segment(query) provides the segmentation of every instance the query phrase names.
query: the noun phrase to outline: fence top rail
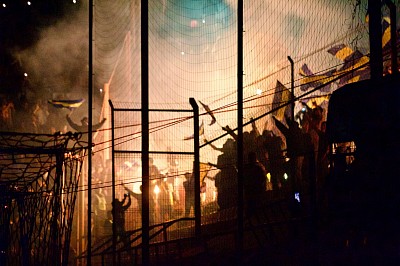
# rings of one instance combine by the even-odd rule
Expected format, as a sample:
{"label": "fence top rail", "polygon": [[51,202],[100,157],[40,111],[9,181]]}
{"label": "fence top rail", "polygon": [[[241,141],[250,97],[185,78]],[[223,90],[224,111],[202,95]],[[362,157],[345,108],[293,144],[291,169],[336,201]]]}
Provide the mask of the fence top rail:
{"label": "fence top rail", "polygon": [[[193,110],[187,109],[149,109],[149,112],[182,112],[189,113],[187,112],[193,113]],[[142,111],[142,109],[138,108],[112,108],[112,111],[117,111],[115,112],[122,111]]]}
{"label": "fence top rail", "polygon": [[[192,155],[195,153],[193,152],[183,152],[165,151],[149,151],[149,154],[167,154],[184,155]],[[114,150],[115,153],[134,153],[141,154],[142,152],[143,151],[135,150],[137,151],[131,150]]]}
{"label": "fence top rail", "polygon": [[[141,103],[137,102],[127,102],[113,101],[109,98],[108,102],[112,110],[117,111],[141,111],[142,107]],[[182,112],[193,112],[192,105],[185,106],[184,105],[182,109],[176,109],[176,104],[174,103],[164,103],[160,104],[156,103],[153,103],[152,108],[147,109],[150,111],[161,111]],[[190,98],[189,101],[190,103]]]}

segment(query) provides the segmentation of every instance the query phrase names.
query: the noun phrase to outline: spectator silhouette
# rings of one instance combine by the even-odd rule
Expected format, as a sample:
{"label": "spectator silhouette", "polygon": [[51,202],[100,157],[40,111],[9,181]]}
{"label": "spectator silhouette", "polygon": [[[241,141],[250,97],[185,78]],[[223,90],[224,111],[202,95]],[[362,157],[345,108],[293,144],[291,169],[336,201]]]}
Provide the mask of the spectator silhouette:
{"label": "spectator silhouette", "polygon": [[281,132],[284,136],[286,140],[287,155],[290,159],[290,173],[291,183],[290,181],[291,188],[291,192],[295,192],[299,190],[300,183],[301,177],[301,160],[300,155],[303,149],[302,145],[303,145],[301,137],[302,133],[300,128],[297,122],[293,121],[289,118],[285,116],[286,123],[288,124],[288,128],[280,121],[275,117],[273,116],[274,121],[276,126]]}
{"label": "spectator silhouette", "polygon": [[255,151],[248,154],[248,161],[244,168],[244,182],[243,180],[244,187],[244,197],[246,204],[247,208],[247,215],[250,217],[254,215],[260,207],[264,199],[266,188],[266,171],[263,165],[257,160]]}
{"label": "spectator silhouette", "polygon": [[1,107],[0,112],[0,130],[5,131],[9,131],[13,130],[14,124],[14,118],[13,118],[15,111],[14,104],[11,100],[7,99],[2,99]]}
{"label": "spectator silhouette", "polygon": [[161,178],[162,176],[158,168],[154,163],[154,159],[150,157],[149,160],[149,175],[151,180],[157,180]]}
{"label": "spectator silhouette", "polygon": [[161,178],[156,181],[156,185],[158,186],[159,190],[157,197],[157,201],[159,209],[159,222],[163,222],[165,221],[173,218],[172,206],[173,206],[172,202],[173,200],[172,195],[169,191],[168,189],[168,185],[166,181],[164,181],[164,178]]}
{"label": "spectator silhouette", "polygon": [[126,240],[125,221],[125,212],[131,205],[131,197],[129,192],[127,189],[128,193],[124,194],[124,196],[123,200],[114,199],[112,203],[113,221],[115,223],[116,233],[118,240],[122,240],[126,244],[127,238]]}
{"label": "spectator silhouette", "polygon": [[186,172],[184,176],[185,176],[186,180],[183,183],[183,185],[185,193],[185,217],[189,217],[192,207],[194,211],[194,191],[195,187],[194,178],[192,173]]}
{"label": "spectator silhouette", "polygon": [[235,142],[229,139],[224,145],[224,150],[223,154],[219,155],[217,161],[216,167],[221,171],[215,176],[215,185],[218,192],[218,196],[217,201],[219,206],[221,210],[229,208],[235,206],[237,199],[237,180],[236,159],[236,149]]}
{"label": "spectator silhouette", "polygon": [[[237,200],[237,182],[236,157],[236,146],[235,135],[234,138],[228,138],[224,143],[222,148],[218,148],[211,146],[214,149],[222,152],[217,159],[217,165],[210,162],[208,164],[215,167],[219,169],[219,172],[213,178],[215,182],[215,186],[217,190],[217,202],[220,210],[226,209],[234,206]],[[224,130],[229,127],[227,126]]]}
{"label": "spectator silhouette", "polygon": [[94,211],[94,225],[95,237],[99,239],[102,235],[101,228],[107,218],[107,208],[106,210],[107,203],[105,195],[102,190],[102,183],[99,183],[99,188],[95,190],[93,201]]}
{"label": "spectator silhouette", "polygon": [[238,138],[238,137],[236,133],[228,126],[230,125],[228,125],[224,127],[221,128],[228,133],[236,142]]}
{"label": "spectator silhouette", "polygon": [[[315,208],[315,159],[313,146],[311,137],[308,132],[309,128],[309,122],[306,114],[302,122],[302,128],[300,128],[298,123],[285,116],[288,127],[274,117],[273,118],[277,127],[285,137],[286,140],[287,154],[290,159],[290,173],[289,177],[291,181],[289,182],[290,186],[289,193],[293,193],[290,196],[293,201],[293,211],[296,213],[302,209],[298,207],[304,206],[310,204],[314,204],[310,207]],[[306,202],[301,198],[306,195],[312,196],[307,198]]]}
{"label": "spectator silhouette", "polygon": [[[79,125],[73,122],[67,113],[66,118],[69,124],[72,128],[78,132],[88,132],[88,119],[87,117],[83,117],[81,120],[81,125]],[[101,122],[97,124],[92,125],[92,131],[95,131],[101,128],[104,124],[106,120],[106,118],[103,118]]]}
{"label": "spectator silhouette", "polygon": [[263,138],[259,142],[259,146],[264,148],[266,152],[266,161],[264,164],[271,175],[270,181],[272,184],[272,189],[276,191],[281,189],[284,185],[285,162],[282,150],[282,146],[283,142],[280,136],[275,136],[272,132],[265,131],[261,137]]}
{"label": "spectator silhouette", "polygon": [[[155,218],[154,219],[155,202],[153,189],[155,188],[151,185],[149,189],[149,221],[150,225],[154,224]],[[137,193],[136,193],[124,185],[123,185],[126,190],[127,192],[128,190],[129,195],[135,198],[137,201],[138,208],[140,216],[141,218],[142,212],[142,193]],[[140,185],[140,191],[142,192],[142,185]]]}

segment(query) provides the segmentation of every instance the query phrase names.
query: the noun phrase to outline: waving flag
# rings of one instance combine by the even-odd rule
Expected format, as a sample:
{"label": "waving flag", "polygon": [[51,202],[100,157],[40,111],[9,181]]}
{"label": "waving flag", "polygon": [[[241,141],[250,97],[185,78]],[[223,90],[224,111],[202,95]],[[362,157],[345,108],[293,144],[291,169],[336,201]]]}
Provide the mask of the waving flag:
{"label": "waving flag", "polygon": [[[275,109],[282,105],[286,103],[290,100],[290,93],[289,89],[284,86],[280,81],[277,81],[274,96],[272,105],[272,109]],[[277,117],[280,121],[282,121],[286,113],[287,116],[290,112],[290,105],[288,104],[284,106],[273,112],[273,115]]]}
{"label": "waving flag", "polygon": [[[199,136],[205,135],[204,134],[204,125],[203,120],[199,128]],[[184,140],[189,140],[194,139],[194,134],[191,134],[193,135],[184,138]]]}
{"label": "waving flag", "polygon": [[387,49],[390,48],[391,32],[391,27],[390,29],[391,22],[389,17],[384,17],[383,19],[382,26],[383,30],[382,39],[382,47],[383,49]]}
{"label": "waving flag", "polygon": [[[354,50],[345,44],[339,44],[328,49],[328,52],[343,62],[343,65],[337,70],[330,71],[323,74],[314,74],[305,63],[299,70],[299,74],[303,77],[300,82],[302,91],[306,91],[311,87],[317,87],[329,83],[320,90],[323,91],[327,91],[330,89],[330,82],[336,77],[340,75],[345,75],[339,80],[338,85],[340,86],[370,78],[369,57],[358,50]],[[391,22],[389,17],[384,17],[382,21],[382,26],[383,30],[382,35],[382,48],[384,52],[390,49],[391,32],[390,27]],[[367,14],[366,20],[368,23],[369,19]]]}
{"label": "waving flag", "polygon": [[319,106],[326,105],[329,101],[329,95],[324,95],[320,96],[315,96],[307,98],[303,98],[303,99],[302,103],[306,104],[310,109],[315,108],[315,106]]}
{"label": "waving flag", "polygon": [[307,65],[308,64],[302,64],[304,65],[300,68],[299,73],[303,78],[300,80],[301,84],[300,88],[302,91],[306,91],[310,88],[314,88],[325,84],[327,85],[323,87],[319,90],[326,92],[330,91],[331,85],[330,81],[334,79],[333,72],[334,74],[335,70],[332,70],[322,74],[315,74],[311,71]]}
{"label": "waving flag", "polygon": [[[391,39],[391,22],[390,17],[385,16],[382,20],[382,30],[383,28],[382,37],[382,49],[385,50],[389,50],[391,47],[390,41]],[[369,15],[367,12],[366,18],[366,22],[369,23]]]}
{"label": "waving flag", "polygon": [[80,107],[85,100],[83,99],[79,99],[77,100],[48,100],[48,104],[49,103],[55,107],[58,108],[63,108],[74,109]]}
{"label": "waving flag", "polygon": [[[339,82],[339,87],[349,83],[356,82],[360,80],[368,78],[370,70],[366,64],[370,61],[368,57],[364,55],[358,50],[354,51],[348,46],[344,44],[339,44],[329,49],[328,52],[344,62],[342,67],[335,73],[339,75],[346,73],[349,73],[345,77],[341,78]],[[365,65],[364,68],[360,66]]]}
{"label": "waving flag", "polygon": [[209,115],[211,116],[212,120],[209,125],[209,126],[213,125],[216,121],[216,119],[213,112],[212,111],[209,107],[210,106],[208,106],[204,104],[200,101],[199,101],[200,103]]}
{"label": "waving flag", "polygon": [[339,44],[329,49],[328,52],[336,57],[340,60],[344,62],[343,66],[338,70],[341,71],[348,70],[356,68],[369,61],[368,57],[364,55],[359,51],[358,50],[354,51],[351,48],[344,44]]}
{"label": "waving flag", "polygon": [[333,55],[339,59],[339,60],[344,61],[351,56],[354,52],[351,48],[344,44],[341,44],[334,46],[329,49],[328,48],[328,53],[329,53]]}

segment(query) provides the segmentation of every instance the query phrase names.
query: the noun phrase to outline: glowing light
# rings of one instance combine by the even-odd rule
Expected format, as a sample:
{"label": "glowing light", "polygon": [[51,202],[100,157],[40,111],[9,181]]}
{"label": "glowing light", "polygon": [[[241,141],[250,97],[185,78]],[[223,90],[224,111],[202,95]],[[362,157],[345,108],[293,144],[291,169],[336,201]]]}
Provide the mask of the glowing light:
{"label": "glowing light", "polygon": [[71,1],[75,4],[78,2],[75,0]]}
{"label": "glowing light", "polygon": [[307,111],[306,110],[306,108],[304,107],[300,110],[303,112]]}
{"label": "glowing light", "polygon": [[201,202],[204,203],[205,203],[206,199],[206,193],[201,193],[201,197],[200,195],[201,199]]}
{"label": "glowing light", "polygon": [[134,165],[129,161],[125,161],[124,164],[129,168],[130,168]]}
{"label": "glowing light", "polygon": [[205,19],[203,19],[202,22],[204,25],[206,23]]}
{"label": "glowing light", "polygon": [[29,75],[25,72],[24,75],[26,77]]}
{"label": "glowing light", "polygon": [[185,52],[183,51],[181,51],[181,55],[185,55]]}
{"label": "glowing light", "polygon": [[104,92],[102,91],[104,90],[100,88],[100,93]]}
{"label": "glowing light", "polygon": [[286,174],[285,172],[283,176],[286,181],[288,178],[287,172]]}
{"label": "glowing light", "polygon": [[295,198],[299,203],[300,201],[300,195],[297,191],[295,194]]}
{"label": "glowing light", "polygon": [[268,182],[270,182],[271,178],[271,174],[269,173],[268,172],[266,176],[268,180]]}
{"label": "glowing light", "polygon": [[4,3],[1,5],[4,7],[6,7],[6,4]]}
{"label": "glowing light", "polygon": [[27,1],[27,5],[31,5],[31,2],[29,1]]}
{"label": "glowing light", "polygon": [[262,90],[261,89],[257,89],[256,92],[257,95],[261,95],[262,94]]}
{"label": "glowing light", "polygon": [[198,26],[198,21],[196,20],[191,20],[190,25],[191,28],[194,28]]}
{"label": "glowing light", "polygon": [[160,187],[159,189],[158,185],[155,185],[154,190],[153,190],[156,195],[158,195],[160,191]]}

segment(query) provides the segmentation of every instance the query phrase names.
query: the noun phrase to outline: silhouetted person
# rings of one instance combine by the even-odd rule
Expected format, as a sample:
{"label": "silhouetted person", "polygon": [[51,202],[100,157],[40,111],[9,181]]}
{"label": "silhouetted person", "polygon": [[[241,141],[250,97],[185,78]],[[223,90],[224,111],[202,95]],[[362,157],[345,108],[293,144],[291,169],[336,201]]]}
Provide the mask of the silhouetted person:
{"label": "silhouetted person", "polygon": [[224,153],[218,156],[217,163],[216,167],[221,170],[215,177],[215,187],[217,188],[218,194],[217,202],[221,210],[229,208],[235,206],[237,201],[237,180],[236,159],[236,151],[235,142],[232,142],[232,144],[225,145]]}
{"label": "silhouetted person", "polygon": [[236,143],[234,139],[228,138],[223,145],[222,149],[217,149],[223,153],[217,157],[217,165],[209,162],[208,164],[217,168],[220,170],[214,177],[215,182],[215,186],[218,192],[217,201],[220,209],[226,209],[234,206],[237,199],[237,180],[236,159]]}
{"label": "silhouetted person", "polygon": [[150,157],[149,160],[149,173],[151,180],[159,180],[157,179],[161,178],[161,174],[158,168],[154,163],[154,159]]}
{"label": "silhouetted person", "polygon": [[[82,118],[81,121],[81,125],[79,125],[73,122],[67,113],[66,118],[69,124],[72,128],[78,132],[88,132],[88,118],[86,117]],[[106,120],[106,118],[103,118],[101,122],[97,124],[92,125],[92,131],[95,131],[101,128],[104,124]]]}
{"label": "silhouetted person", "polygon": [[216,146],[212,143],[210,142],[209,144],[208,141],[205,137],[204,139],[203,139],[206,144],[207,144],[213,149],[220,152],[223,152],[223,148],[220,148]]}
{"label": "silhouetted person", "polygon": [[115,223],[116,233],[118,239],[122,239],[125,243],[126,239],[125,222],[125,212],[131,205],[131,199],[129,191],[125,194],[123,200],[114,199],[113,204],[112,202],[113,222]]}
{"label": "silhouetted person", "polygon": [[308,121],[304,118],[302,124],[304,128],[300,128],[297,122],[293,121],[289,118],[285,116],[286,123],[288,124],[288,128],[284,124],[274,117],[273,118],[277,127],[285,137],[287,150],[287,155],[290,159],[291,169],[291,178],[292,192],[298,192],[306,187],[308,182],[309,164],[309,155],[313,152],[313,148],[311,140],[311,137],[308,133]]}
{"label": "silhouetted person", "polygon": [[264,199],[266,188],[266,171],[263,165],[257,160],[255,151],[248,154],[248,161],[244,168],[244,178],[243,182],[244,186],[244,198],[246,203],[247,211],[247,215],[250,217],[254,215],[261,206]]}
{"label": "silhouetted person", "polygon": [[192,207],[194,212],[194,193],[195,185],[194,178],[192,173],[186,172],[185,175],[186,180],[183,183],[183,185],[185,193],[185,217],[188,217],[190,214]]}
{"label": "silhouetted person", "polygon": [[157,197],[157,201],[159,209],[159,221],[157,222],[163,222],[173,218],[172,206],[172,202],[173,200],[172,195],[169,191],[168,189],[168,185],[166,181],[163,180],[166,178],[161,178],[157,180],[156,185],[158,186],[159,190]]}
{"label": "silhouetted person", "polygon": [[281,137],[273,135],[273,133],[264,132],[262,136],[263,143],[259,142],[262,147],[266,150],[266,155],[267,159],[264,164],[266,167],[267,171],[269,171],[271,175],[270,181],[272,184],[272,189],[276,191],[281,189],[284,184],[285,163],[284,156],[282,150],[282,146],[283,142]]}
{"label": "silhouetted person", "polygon": [[104,220],[107,219],[107,203],[106,198],[102,190],[101,183],[100,186],[97,190],[96,188],[93,199],[94,215],[94,227],[95,237],[99,239],[102,235],[101,230],[102,225],[104,224]]}
{"label": "silhouetted person", "polygon": [[237,134],[229,127],[229,125],[226,126],[221,128],[225,131],[236,141],[238,138]]}
{"label": "silhouetted person", "polygon": [[[154,213],[155,207],[154,190],[154,186],[150,184],[149,191],[149,223],[150,225],[154,224],[155,220]],[[124,187],[128,192],[130,196],[134,197],[137,200],[138,210],[141,218],[142,212],[142,193],[136,193],[124,185],[123,184]],[[140,191],[142,192],[142,185],[140,185]]]}
{"label": "silhouetted person", "polygon": [[11,100],[7,99],[2,99],[2,102],[0,108],[0,130],[3,131],[12,131],[14,127],[14,123],[15,123],[13,116],[15,115],[15,111],[14,104]]}

